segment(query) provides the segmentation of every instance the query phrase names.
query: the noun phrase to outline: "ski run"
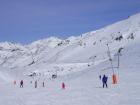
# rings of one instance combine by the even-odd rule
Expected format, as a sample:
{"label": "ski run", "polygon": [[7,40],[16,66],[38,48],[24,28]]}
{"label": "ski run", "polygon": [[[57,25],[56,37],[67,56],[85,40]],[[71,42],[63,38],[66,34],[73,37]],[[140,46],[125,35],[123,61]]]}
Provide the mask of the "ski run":
{"label": "ski run", "polygon": [[[140,105],[140,51],[140,12],[138,14],[131,16],[127,19],[105,27],[99,30],[94,31],[83,34],[77,37],[72,36],[66,39],[61,39],[54,37],[49,38],[36,41],[28,45],[23,45],[14,43],[6,42],[0,43],[0,105]],[[103,84],[99,77],[101,74],[101,80],[104,73],[108,78],[107,82],[108,88],[103,88]],[[112,76],[114,73],[117,79],[117,83],[113,85]],[[20,88],[20,83],[23,79],[23,88]]]}

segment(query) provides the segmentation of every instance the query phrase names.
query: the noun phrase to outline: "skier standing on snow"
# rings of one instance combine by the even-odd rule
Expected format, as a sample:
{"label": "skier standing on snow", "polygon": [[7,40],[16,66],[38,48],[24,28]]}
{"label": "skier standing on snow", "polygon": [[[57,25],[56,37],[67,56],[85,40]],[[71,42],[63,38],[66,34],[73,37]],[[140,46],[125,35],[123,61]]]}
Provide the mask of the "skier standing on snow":
{"label": "skier standing on snow", "polygon": [[16,80],[14,80],[14,85],[16,85]]}
{"label": "skier standing on snow", "polygon": [[37,88],[37,81],[35,81],[35,88]]}
{"label": "skier standing on snow", "polygon": [[65,89],[65,84],[66,83],[62,82],[62,89]]}
{"label": "skier standing on snow", "polygon": [[106,85],[106,88],[108,88],[107,83],[108,77],[105,75],[104,74],[102,79],[103,85],[103,89]]}
{"label": "skier standing on snow", "polygon": [[99,79],[101,80],[101,75],[99,75]]}
{"label": "skier standing on snow", "polygon": [[45,84],[43,80],[43,85],[42,83],[43,87],[45,87]]}
{"label": "skier standing on snow", "polygon": [[21,80],[20,83],[20,88],[23,88],[23,80]]}

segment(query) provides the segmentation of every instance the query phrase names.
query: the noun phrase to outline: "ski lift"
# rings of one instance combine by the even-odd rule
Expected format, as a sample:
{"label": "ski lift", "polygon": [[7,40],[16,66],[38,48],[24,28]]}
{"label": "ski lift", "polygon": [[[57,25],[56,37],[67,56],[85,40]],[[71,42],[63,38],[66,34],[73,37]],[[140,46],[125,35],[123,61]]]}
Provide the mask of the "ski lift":
{"label": "ski lift", "polygon": [[109,45],[107,43],[108,52],[107,53],[109,57],[109,60],[111,64],[112,72],[113,70],[112,79],[112,84],[117,84],[117,75],[115,74],[113,64],[110,52]]}

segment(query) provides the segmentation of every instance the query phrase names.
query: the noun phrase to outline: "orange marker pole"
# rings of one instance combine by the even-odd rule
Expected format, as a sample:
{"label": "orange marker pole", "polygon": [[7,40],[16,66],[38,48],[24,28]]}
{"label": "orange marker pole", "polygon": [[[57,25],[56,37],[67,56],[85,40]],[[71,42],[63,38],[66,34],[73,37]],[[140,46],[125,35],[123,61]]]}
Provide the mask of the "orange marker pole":
{"label": "orange marker pole", "polygon": [[112,77],[112,84],[117,84],[117,78],[115,74],[113,74]]}

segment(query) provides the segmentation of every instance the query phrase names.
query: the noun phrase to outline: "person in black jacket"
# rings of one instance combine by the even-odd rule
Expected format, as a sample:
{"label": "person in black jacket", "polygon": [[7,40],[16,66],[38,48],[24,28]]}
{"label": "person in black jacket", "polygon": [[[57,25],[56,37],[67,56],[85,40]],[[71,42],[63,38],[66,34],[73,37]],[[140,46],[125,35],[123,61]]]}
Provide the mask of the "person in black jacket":
{"label": "person in black jacket", "polygon": [[20,88],[23,88],[23,80],[21,80],[20,83]]}
{"label": "person in black jacket", "polygon": [[35,88],[37,88],[37,79],[35,82]]}
{"label": "person in black jacket", "polygon": [[99,75],[99,79],[101,80],[101,75]]}
{"label": "person in black jacket", "polygon": [[45,82],[43,80],[42,86],[45,87]]}

